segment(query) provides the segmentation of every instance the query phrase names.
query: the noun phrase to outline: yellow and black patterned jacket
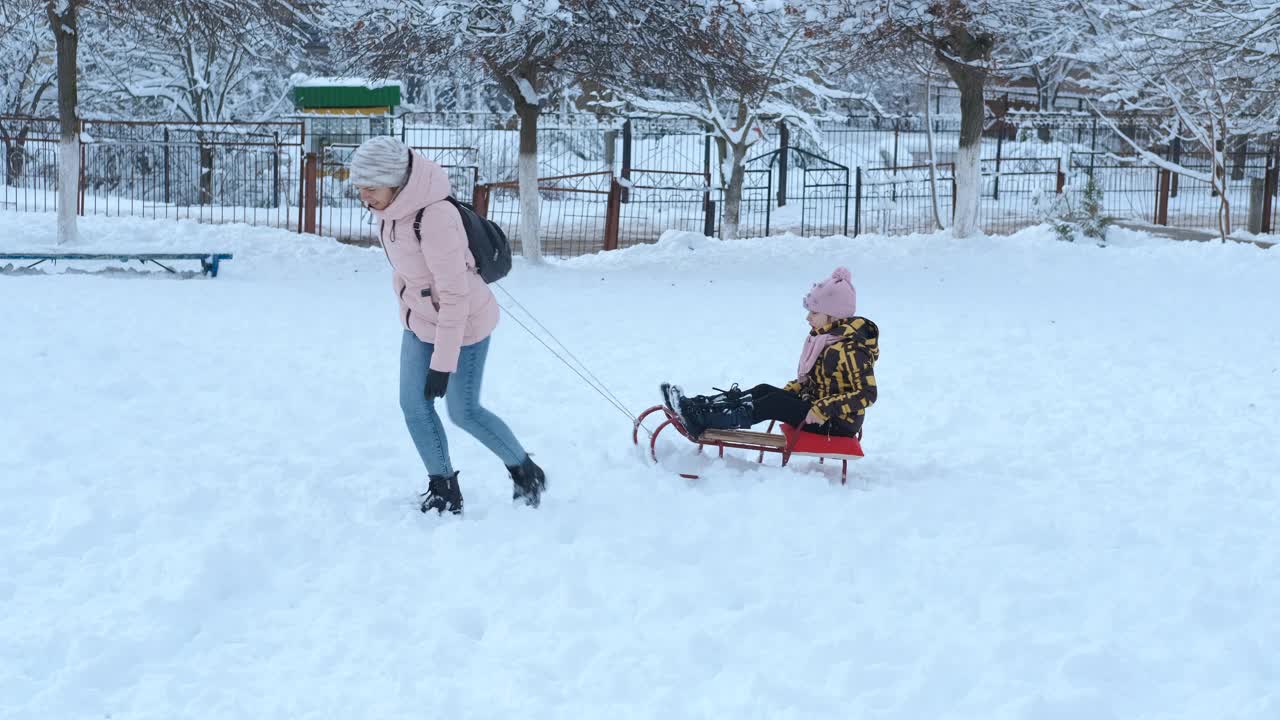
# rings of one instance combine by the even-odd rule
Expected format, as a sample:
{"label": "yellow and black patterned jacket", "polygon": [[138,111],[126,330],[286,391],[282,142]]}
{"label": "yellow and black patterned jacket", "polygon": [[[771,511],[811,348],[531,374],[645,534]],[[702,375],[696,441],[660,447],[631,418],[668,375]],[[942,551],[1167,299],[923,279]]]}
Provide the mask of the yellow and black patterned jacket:
{"label": "yellow and black patterned jacket", "polygon": [[786,385],[785,390],[798,394],[813,405],[814,411],[822,423],[828,423],[832,428],[853,432],[862,428],[865,410],[877,400],[877,389],[873,366],[879,355],[878,344],[879,330],[875,323],[863,317],[855,317],[847,320],[838,320],[811,333],[836,335],[839,339],[827,347],[806,376]]}

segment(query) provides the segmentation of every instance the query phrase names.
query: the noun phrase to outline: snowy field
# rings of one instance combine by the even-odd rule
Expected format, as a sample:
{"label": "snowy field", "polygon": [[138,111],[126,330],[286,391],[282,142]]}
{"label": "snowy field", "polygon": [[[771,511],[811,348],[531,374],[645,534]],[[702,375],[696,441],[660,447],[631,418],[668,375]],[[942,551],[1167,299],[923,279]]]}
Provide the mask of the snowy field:
{"label": "snowy field", "polygon": [[[691,484],[670,471],[694,461],[690,445],[665,444],[667,467],[650,466],[630,445],[630,424],[507,317],[495,336],[484,396],[549,471],[551,486],[540,510],[512,507],[506,471],[468,436],[449,436],[468,507],[463,519],[421,516],[414,501],[426,480],[397,408],[398,326],[383,253],[270,229],[86,217],[80,249],[197,249],[235,252],[216,280],[131,272],[0,274],[0,441],[0,717],[16,720],[242,720],[246,718],[761,718],[1043,720],[1269,720],[1280,716],[1280,482],[1280,323],[1280,251],[1235,245],[1170,243],[1116,230],[1111,248],[1055,243],[1046,229],[961,241],[939,236],[679,241],[515,270],[504,285],[636,412],[656,402],[664,378],[696,391],[790,378],[805,331],[801,296],[839,263],[853,269],[861,312],[881,325],[880,400],[868,413],[864,459],[841,488],[836,469],[801,460],[787,470],[731,457]],[[50,246],[53,216],[0,213],[0,252]]]}

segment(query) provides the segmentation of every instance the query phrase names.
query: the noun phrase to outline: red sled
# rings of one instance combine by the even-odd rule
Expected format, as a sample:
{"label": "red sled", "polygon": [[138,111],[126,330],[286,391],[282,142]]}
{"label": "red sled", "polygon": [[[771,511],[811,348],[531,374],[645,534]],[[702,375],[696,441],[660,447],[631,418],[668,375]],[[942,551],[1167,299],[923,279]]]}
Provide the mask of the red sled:
{"label": "red sled", "polygon": [[[777,453],[782,455],[782,466],[786,466],[793,456],[818,457],[821,464],[828,458],[841,461],[841,484],[847,484],[848,462],[865,456],[860,443],[862,434],[860,430],[857,437],[832,436],[802,431],[787,424],[771,422],[767,432],[740,430],[708,430],[698,437],[691,436],[677,417],[661,404],[645,410],[636,420],[633,427],[633,443],[639,446],[642,422],[653,413],[662,412],[666,418],[650,436],[649,451],[652,460],[657,463],[657,440],[661,432],[672,426],[679,434],[697,445],[700,454],[708,447],[718,448],[719,457],[723,458],[725,449],[738,449],[759,452],[758,462],[763,463],[765,453]],[[680,473],[681,477],[698,480],[697,475]],[[772,432],[776,424],[782,431],[782,435]]]}

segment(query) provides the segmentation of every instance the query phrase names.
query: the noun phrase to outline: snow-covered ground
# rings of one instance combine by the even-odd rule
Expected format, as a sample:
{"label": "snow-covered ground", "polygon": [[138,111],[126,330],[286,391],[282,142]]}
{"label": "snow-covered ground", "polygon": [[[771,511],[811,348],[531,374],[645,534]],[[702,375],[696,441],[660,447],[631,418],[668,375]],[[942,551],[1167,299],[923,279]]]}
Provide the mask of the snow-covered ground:
{"label": "snow-covered ground", "polygon": [[[413,502],[426,481],[396,405],[399,332],[383,253],[269,229],[87,217],[82,249],[194,248],[235,252],[216,280],[130,273],[0,274],[0,491],[0,717],[19,719],[197,720],[259,718],[971,718],[975,720],[1271,719],[1280,716],[1280,483],[1279,254],[1249,246],[1167,242],[1116,230],[1111,248],[1056,243],[1046,229],[962,241],[936,236],[748,240],[727,244],[676,236],[659,245],[517,269],[503,284],[636,412],[658,401],[657,383],[669,378],[692,390],[789,379],[805,329],[800,297],[838,263],[854,270],[861,312],[881,325],[880,400],[869,412],[863,459],[842,488],[833,467],[754,465],[746,455],[710,465],[696,484],[669,472],[694,461],[690,446],[663,442],[667,467],[650,466],[630,445],[630,424],[508,318],[495,336],[485,394],[551,474],[542,509],[512,508],[504,468],[458,431],[450,436],[469,511],[460,519],[421,516]],[[53,216],[0,213],[0,252],[51,245]]]}

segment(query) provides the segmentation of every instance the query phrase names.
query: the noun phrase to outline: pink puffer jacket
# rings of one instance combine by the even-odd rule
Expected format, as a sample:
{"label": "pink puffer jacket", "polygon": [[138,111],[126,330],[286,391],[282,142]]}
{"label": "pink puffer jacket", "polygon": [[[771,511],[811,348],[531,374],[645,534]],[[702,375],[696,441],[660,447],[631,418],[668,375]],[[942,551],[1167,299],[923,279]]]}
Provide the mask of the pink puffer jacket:
{"label": "pink puffer jacket", "polygon": [[[387,209],[371,211],[381,222],[381,242],[393,269],[393,286],[399,302],[401,323],[421,340],[434,345],[430,368],[442,372],[455,372],[461,347],[482,341],[492,333],[499,320],[499,307],[491,290],[478,274],[458,209],[445,199],[450,193],[449,179],[442,167],[413,151],[409,179]],[[420,226],[421,242],[416,237],[413,225],[419,210],[423,210]]]}

